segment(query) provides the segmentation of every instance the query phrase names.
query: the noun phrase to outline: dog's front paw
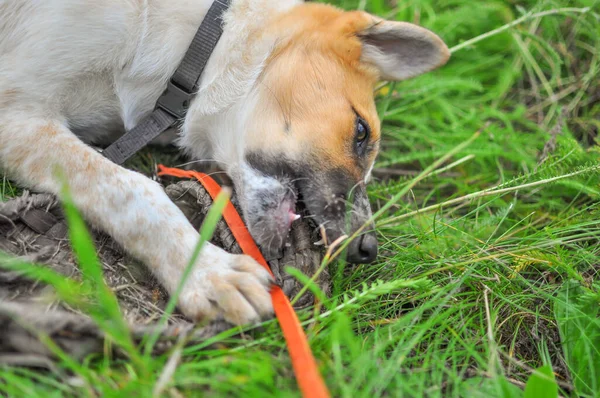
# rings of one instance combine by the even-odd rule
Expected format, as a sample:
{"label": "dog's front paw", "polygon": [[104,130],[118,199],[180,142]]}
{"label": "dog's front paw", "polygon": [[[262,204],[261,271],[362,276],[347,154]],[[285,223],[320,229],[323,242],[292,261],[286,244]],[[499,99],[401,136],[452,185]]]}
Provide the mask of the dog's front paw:
{"label": "dog's front paw", "polygon": [[249,256],[224,253],[220,258],[219,262],[214,264],[199,264],[193,271],[190,277],[186,282],[182,293],[179,298],[179,308],[188,317],[197,321],[223,319],[233,324],[240,325],[258,322],[262,319],[272,316],[273,308],[269,291],[273,280],[270,274],[259,264]]}

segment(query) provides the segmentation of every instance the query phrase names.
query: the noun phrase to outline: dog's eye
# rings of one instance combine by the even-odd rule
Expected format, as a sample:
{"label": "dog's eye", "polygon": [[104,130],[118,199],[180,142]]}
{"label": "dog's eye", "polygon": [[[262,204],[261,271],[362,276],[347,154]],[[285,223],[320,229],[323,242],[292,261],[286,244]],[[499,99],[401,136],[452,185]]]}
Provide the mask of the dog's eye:
{"label": "dog's eye", "polygon": [[356,133],[355,137],[357,145],[360,147],[367,141],[369,134],[369,127],[367,123],[362,118],[358,117],[357,120],[356,129]]}

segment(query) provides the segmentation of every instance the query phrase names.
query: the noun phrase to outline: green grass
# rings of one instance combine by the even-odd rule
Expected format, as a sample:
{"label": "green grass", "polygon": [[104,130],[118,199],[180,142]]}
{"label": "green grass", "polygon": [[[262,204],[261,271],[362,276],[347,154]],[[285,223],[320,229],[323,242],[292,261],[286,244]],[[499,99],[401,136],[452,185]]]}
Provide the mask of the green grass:
{"label": "green grass", "polygon": [[[598,136],[600,125],[600,3],[596,1],[498,1],[474,2],[463,0],[393,2],[381,1],[336,1],[342,8],[363,8],[388,18],[416,22],[436,31],[454,49],[450,63],[438,71],[407,82],[387,85],[378,91],[378,107],[383,123],[383,148],[369,192],[376,211],[381,253],[377,263],[353,268],[341,263],[331,263],[332,297],[324,302],[322,312],[300,312],[322,372],[333,396],[362,397],[397,396],[505,397],[600,396],[600,186]],[[143,355],[143,347],[132,347],[122,328],[111,296],[95,272],[85,287],[47,277],[68,293],[64,299],[76,301],[73,290],[89,300],[83,302],[115,342],[130,352],[130,361],[106,358],[78,364],[63,358],[61,367],[72,372],[82,383],[68,383],[52,375],[13,368],[0,368],[0,394],[15,396],[125,395],[148,396],[159,386],[163,396],[299,396],[283,339],[275,321],[269,322],[249,340],[232,338],[228,332],[212,340],[217,346],[174,347],[173,351],[155,358]],[[93,270],[96,262],[86,241],[72,236],[83,267]],[[2,197],[17,194],[15,186],[3,179]],[[176,368],[166,365],[178,359]]]}

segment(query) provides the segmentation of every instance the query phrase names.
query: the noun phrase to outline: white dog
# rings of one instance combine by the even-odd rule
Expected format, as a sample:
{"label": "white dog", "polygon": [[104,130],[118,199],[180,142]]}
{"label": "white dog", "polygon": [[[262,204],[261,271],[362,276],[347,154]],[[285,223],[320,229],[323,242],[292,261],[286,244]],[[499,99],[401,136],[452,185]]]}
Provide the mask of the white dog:
{"label": "white dog", "polygon": [[[296,200],[302,200],[312,217],[325,228],[330,241],[359,227],[372,215],[364,188],[379,147],[380,127],[373,99],[373,88],[378,79],[399,80],[416,76],[444,64],[450,55],[445,44],[432,32],[409,23],[384,21],[364,12],[345,12],[329,6],[290,0],[234,0],[222,19],[224,31],[201,78],[199,89],[179,129],[179,146],[194,158],[215,159],[232,178],[249,229],[264,251],[277,251],[284,242],[294,217]],[[169,292],[173,292],[200,236],[157,184],[139,173],[117,166],[86,144],[111,142],[150,113],[184,55],[212,0],[0,0],[0,164],[9,174],[27,186],[57,194],[61,185],[54,172],[62,168],[77,205],[89,222],[107,232],[129,252],[146,263]],[[223,319],[238,324],[255,322],[272,313],[267,272],[247,256],[230,254],[208,243],[203,249],[179,300],[179,308],[192,319]],[[349,246],[348,259],[353,262],[372,262],[378,249],[374,233],[361,236]],[[347,232],[345,205],[353,206]]]}

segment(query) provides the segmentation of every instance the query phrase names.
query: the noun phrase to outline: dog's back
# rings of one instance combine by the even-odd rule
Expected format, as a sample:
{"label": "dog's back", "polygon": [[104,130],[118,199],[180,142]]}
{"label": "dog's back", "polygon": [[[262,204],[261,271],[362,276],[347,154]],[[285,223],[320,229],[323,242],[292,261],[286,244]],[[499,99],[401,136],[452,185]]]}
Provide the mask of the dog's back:
{"label": "dog's back", "polygon": [[[61,115],[66,118],[73,131],[89,142],[91,137],[119,128],[119,104],[113,88],[111,72],[121,59],[127,36],[126,27],[126,8],[111,6],[108,1],[89,1],[85,2],[20,0],[3,2],[0,6],[0,99],[0,105],[24,108],[42,106],[48,111]],[[91,128],[87,136],[81,133]],[[97,18],[104,14],[107,18]]]}
{"label": "dog's back", "polygon": [[[161,84],[172,72],[172,68],[167,70],[164,66],[177,66],[170,58],[180,58],[187,46],[209,2],[201,0],[196,2],[193,12],[182,12],[179,8],[190,7],[188,3],[179,5],[163,0],[145,2],[108,0],[77,1],[73,0],[9,0],[0,4],[0,107],[9,105],[42,104],[45,110],[65,118],[71,130],[87,142],[109,142],[126,128],[130,129],[154,106]],[[148,29],[148,23],[158,28]]]}

